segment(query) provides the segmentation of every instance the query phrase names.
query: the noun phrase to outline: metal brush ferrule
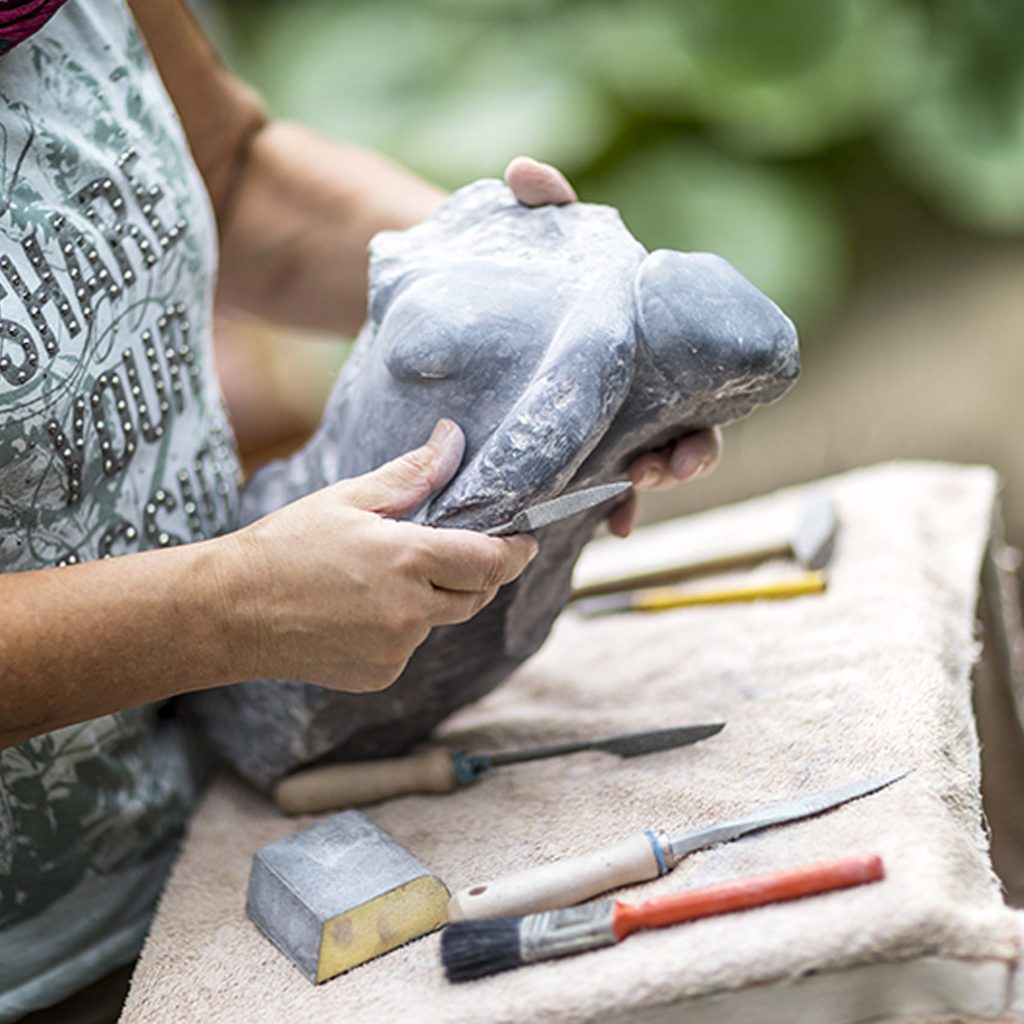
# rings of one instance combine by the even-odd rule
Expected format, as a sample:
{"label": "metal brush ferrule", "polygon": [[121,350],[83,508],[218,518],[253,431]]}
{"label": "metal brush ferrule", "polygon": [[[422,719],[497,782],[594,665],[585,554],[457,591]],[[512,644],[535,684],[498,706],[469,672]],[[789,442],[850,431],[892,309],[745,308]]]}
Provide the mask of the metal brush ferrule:
{"label": "metal brush ferrule", "polygon": [[527,963],[570,954],[617,943],[613,928],[614,901],[605,900],[569,908],[539,913],[525,917],[520,925],[520,955],[523,962]]}

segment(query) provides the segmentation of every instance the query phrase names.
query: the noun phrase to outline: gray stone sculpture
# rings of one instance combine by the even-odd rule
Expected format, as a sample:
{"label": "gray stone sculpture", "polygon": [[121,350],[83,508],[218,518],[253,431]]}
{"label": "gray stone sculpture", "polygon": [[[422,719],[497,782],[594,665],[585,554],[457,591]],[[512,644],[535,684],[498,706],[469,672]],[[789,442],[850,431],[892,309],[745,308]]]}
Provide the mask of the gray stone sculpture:
{"label": "gray stone sculpture", "polygon": [[[484,180],[460,189],[429,221],[402,233],[380,233],[371,244],[370,316],[338,381],[317,434],[296,456],[258,471],[242,494],[243,523],[323,486],[373,469],[424,441],[441,415],[458,421],[468,439],[464,461],[454,480],[415,515],[426,524],[483,529],[502,523],[523,508],[567,491],[620,478],[634,457],[690,430],[731,421],[780,396],[799,375],[796,333],[790,319],[726,262],[714,255],[645,250],[626,230],[614,209],[593,204],[526,208],[500,181]],[[319,759],[355,760],[396,754],[423,737],[452,710],[488,692],[539,647],[567,599],[574,562],[607,509],[598,509],[539,531],[540,553],[523,574],[469,623],[434,629],[393,686],[379,693],[351,695],[291,681],[263,680],[198,694],[189,699],[217,746],[249,780],[265,788],[292,769]]]}

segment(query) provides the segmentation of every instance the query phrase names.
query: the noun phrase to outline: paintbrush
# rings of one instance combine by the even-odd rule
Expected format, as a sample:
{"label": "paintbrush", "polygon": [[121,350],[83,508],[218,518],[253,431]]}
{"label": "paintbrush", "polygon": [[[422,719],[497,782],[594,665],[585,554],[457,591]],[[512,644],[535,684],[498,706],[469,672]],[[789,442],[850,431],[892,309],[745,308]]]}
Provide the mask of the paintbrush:
{"label": "paintbrush", "polygon": [[466,981],[535,962],[616,944],[635,931],[671,925],[703,917],[747,909],[872,882],[885,877],[881,857],[871,854],[848,857],[792,870],[745,878],[701,889],[690,890],[635,905],[613,900],[601,900],[575,907],[525,916],[458,922],[446,927],[441,936],[441,959],[449,981]]}

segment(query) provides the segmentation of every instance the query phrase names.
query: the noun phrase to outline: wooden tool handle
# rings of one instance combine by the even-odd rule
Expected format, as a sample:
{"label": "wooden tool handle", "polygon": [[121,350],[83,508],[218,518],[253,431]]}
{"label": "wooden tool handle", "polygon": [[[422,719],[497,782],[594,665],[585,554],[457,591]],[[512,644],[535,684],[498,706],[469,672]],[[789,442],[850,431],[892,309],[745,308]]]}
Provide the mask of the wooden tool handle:
{"label": "wooden tool handle", "polygon": [[301,771],[280,781],[273,791],[273,798],[280,809],[289,814],[313,813],[362,805],[409,793],[451,792],[458,786],[451,750],[435,748],[406,757],[355,763],[334,764]]}
{"label": "wooden tool handle", "polygon": [[469,920],[525,914],[569,906],[599,894],[628,884],[657,878],[661,872],[651,836],[647,833],[640,833],[605,849],[518,872],[493,881],[468,887],[455,893],[447,906],[449,921]]}
{"label": "wooden tool handle", "polygon": [[797,869],[747,878],[702,889],[692,890],[634,905],[616,903],[613,928],[619,940],[637,929],[659,927],[708,916],[736,911],[854,886],[882,879],[885,872],[881,858],[874,854],[852,856],[834,861],[815,864]]}
{"label": "wooden tool handle", "polygon": [[634,611],[656,611],[716,604],[750,602],[758,600],[784,599],[823,593],[827,588],[827,577],[822,571],[811,571],[791,579],[709,591],[681,593],[670,590],[654,590],[636,594],[631,606]]}
{"label": "wooden tool handle", "polygon": [[774,542],[757,548],[708,558],[702,561],[677,565],[651,571],[626,575],[612,579],[583,584],[573,589],[569,597],[570,601],[651,587],[667,585],[702,576],[713,575],[751,566],[775,558],[791,556],[791,547],[786,542]]}

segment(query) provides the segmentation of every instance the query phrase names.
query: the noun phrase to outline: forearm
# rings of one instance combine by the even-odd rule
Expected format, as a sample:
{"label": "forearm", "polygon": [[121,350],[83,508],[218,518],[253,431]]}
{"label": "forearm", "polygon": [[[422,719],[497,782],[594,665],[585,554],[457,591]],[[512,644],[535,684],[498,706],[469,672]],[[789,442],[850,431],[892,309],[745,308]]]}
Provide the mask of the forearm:
{"label": "forearm", "polygon": [[433,627],[468,621],[506,584],[519,575],[536,552],[536,541],[526,536],[497,538],[466,530],[432,528],[399,521],[448,483],[461,461],[466,441],[454,423],[442,421],[426,444],[364,476],[352,478],[298,499],[240,530],[212,540],[81,565],[0,576],[0,748],[63,725],[182,693],[254,678],[295,678],[355,694],[390,686]]}
{"label": "forearm", "polygon": [[58,727],[177,694],[245,678],[244,648],[240,642],[240,623],[229,620],[229,597],[219,563],[219,541],[211,541],[84,564],[31,572],[0,575],[0,605],[5,611],[0,637],[0,748]]}
{"label": "forearm", "polygon": [[365,317],[369,240],[380,230],[406,228],[427,218],[445,197],[440,190],[373,153],[323,137],[301,126],[281,122],[266,125],[249,140],[245,159],[239,170],[221,229],[220,301],[283,322],[353,334]]}

